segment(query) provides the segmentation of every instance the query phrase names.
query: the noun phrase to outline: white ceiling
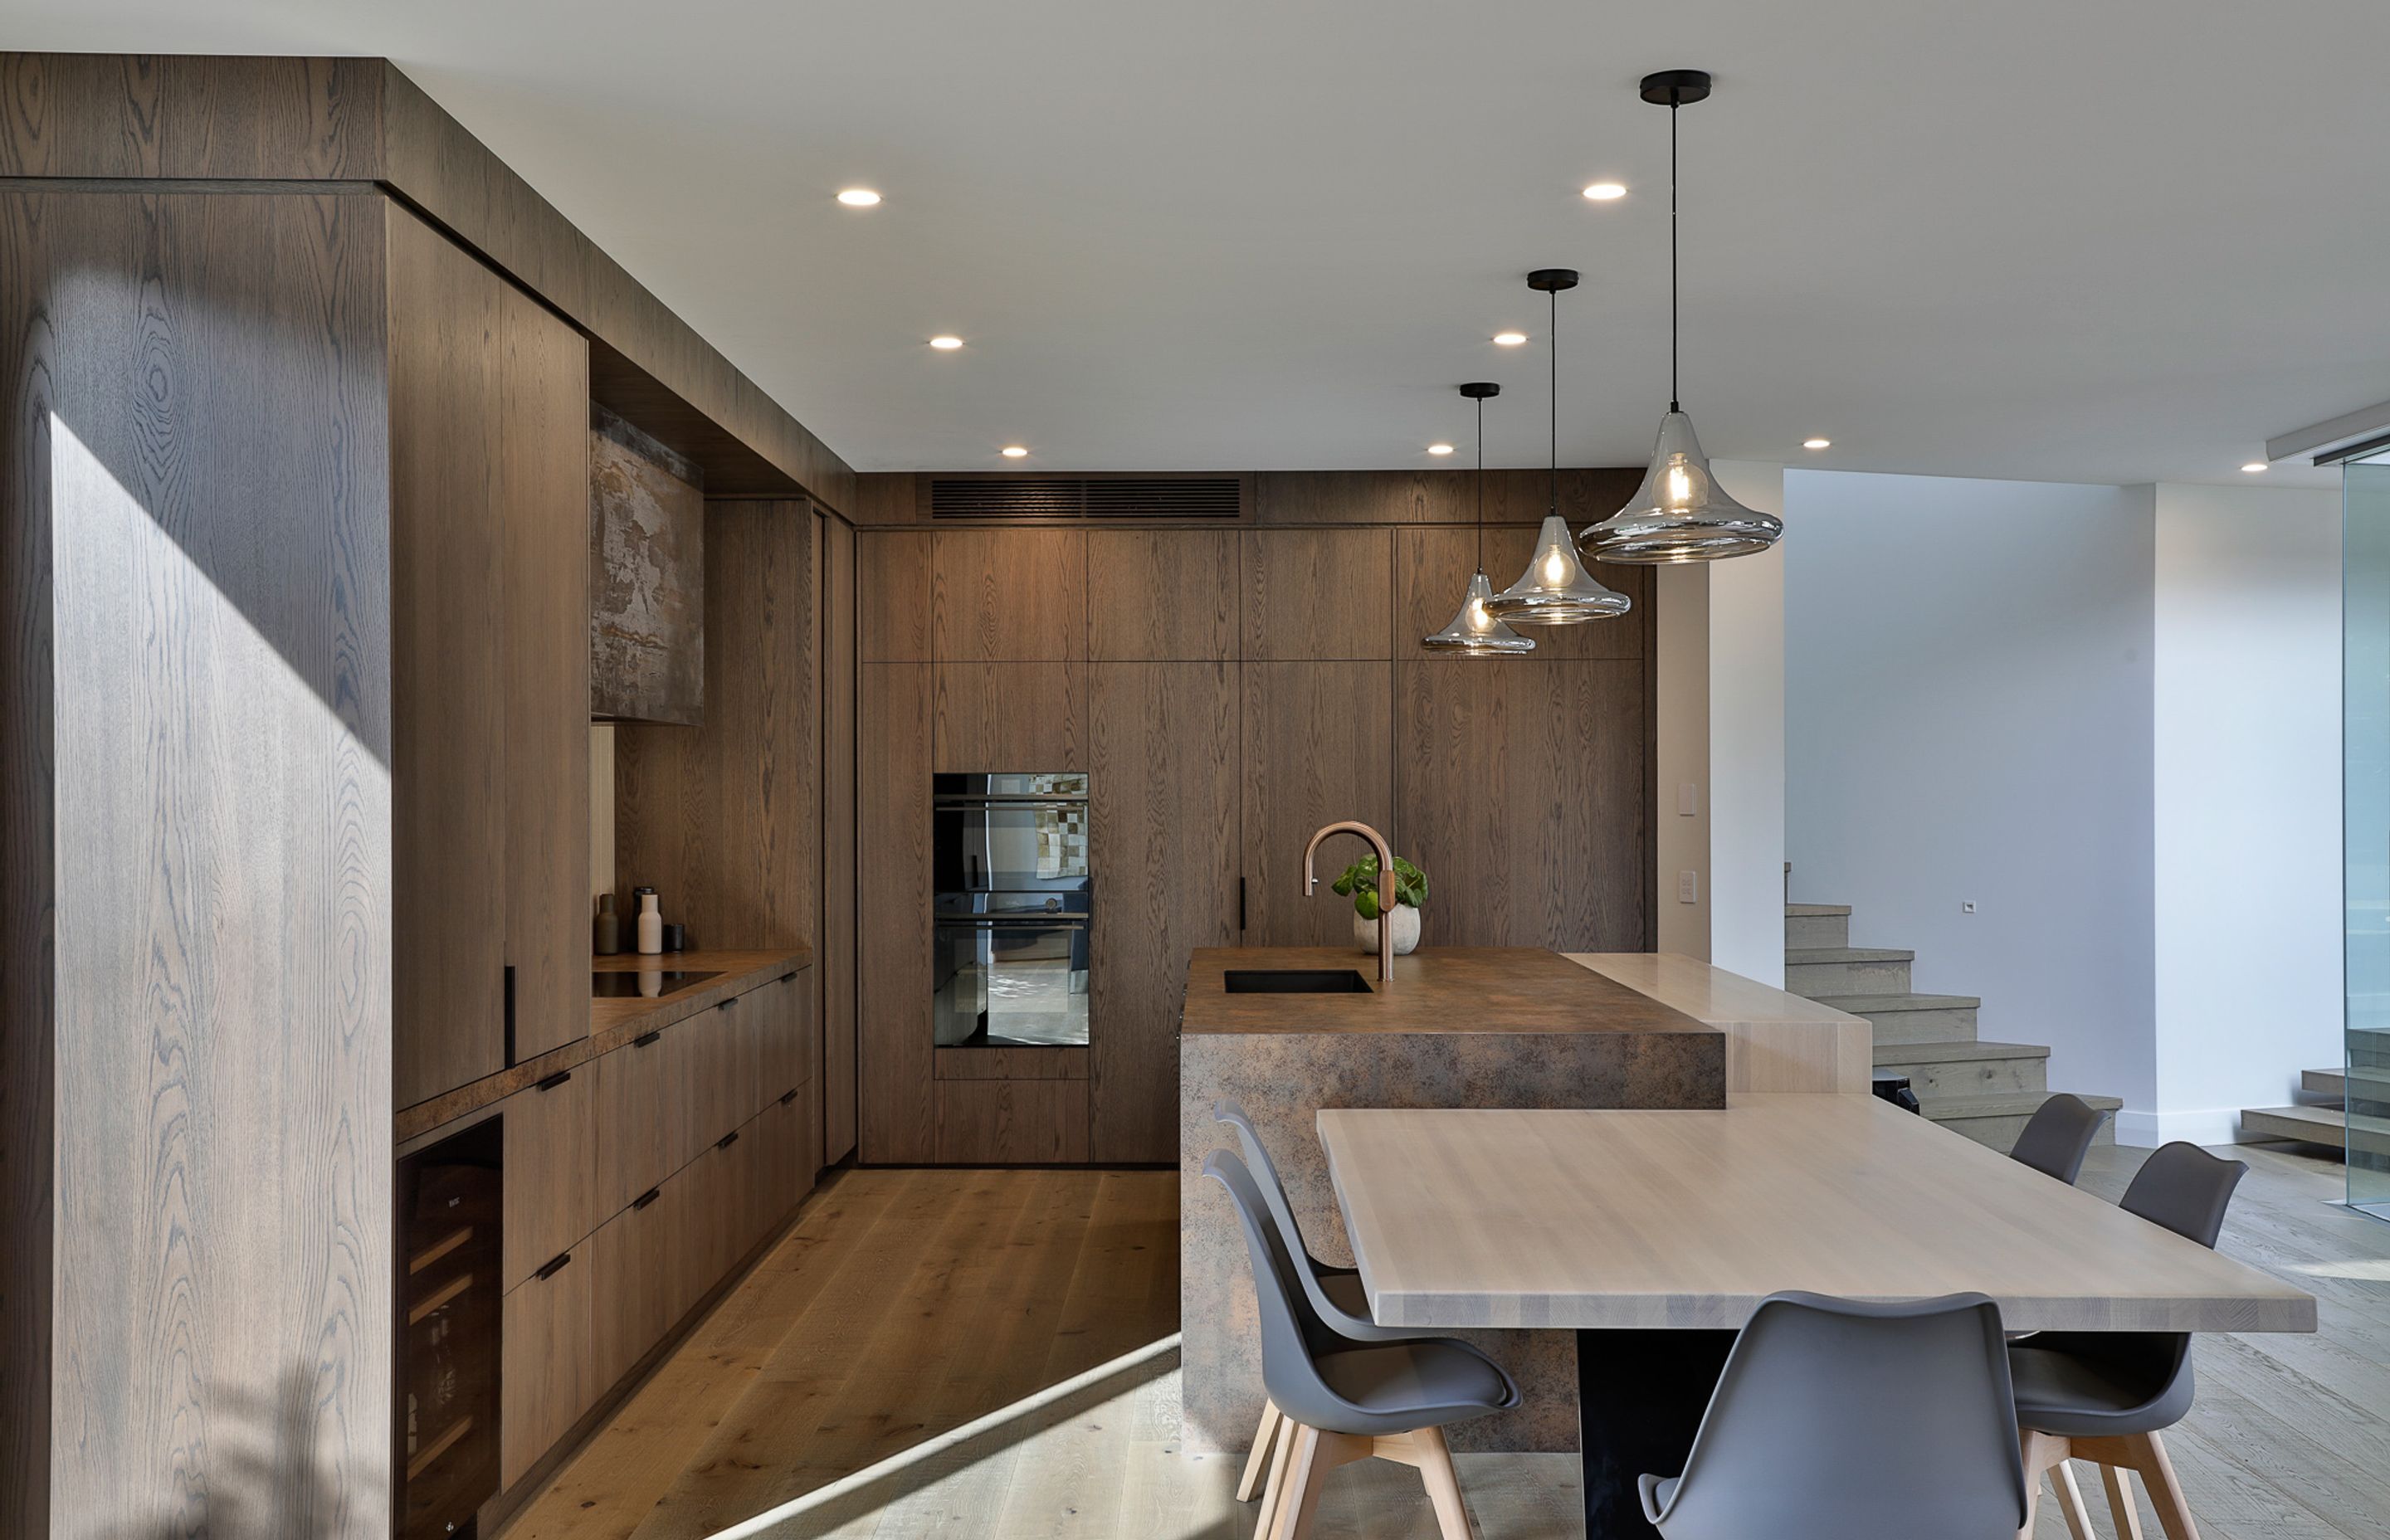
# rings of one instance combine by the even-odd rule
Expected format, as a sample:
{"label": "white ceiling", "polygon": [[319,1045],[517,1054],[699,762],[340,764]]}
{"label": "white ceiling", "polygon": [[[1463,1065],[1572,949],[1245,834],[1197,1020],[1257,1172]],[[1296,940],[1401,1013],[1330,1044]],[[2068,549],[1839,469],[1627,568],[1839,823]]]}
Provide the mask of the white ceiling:
{"label": "white ceiling", "polygon": [[[1407,467],[1437,438],[1471,445],[1461,379],[1502,381],[1486,433],[1494,464],[1542,464],[1548,406],[1543,300],[1523,285],[1531,266],[1577,266],[1587,281],[1561,301],[1561,456],[1578,464],[1639,461],[1666,399],[1666,113],[1635,99],[1640,73],[1684,65],[1715,71],[1718,96],[1685,112],[1685,400],[1713,454],[1849,468],[2092,481],[2236,481],[2268,436],[2390,397],[2390,218],[2379,164],[2390,134],[2390,7],[2378,0],[1678,0],[1670,6],[1455,0],[858,0],[845,4],[276,0],[0,0],[0,45],[16,48],[385,54],[857,468],[987,468],[1009,442],[1054,469]],[[1577,189],[1602,176],[1629,183],[1625,200],[1593,205]],[[865,213],[831,201],[852,183],[887,195]],[[1487,343],[1506,325],[1534,334],[1523,350]],[[923,345],[941,330],[970,340],[959,353]]]}

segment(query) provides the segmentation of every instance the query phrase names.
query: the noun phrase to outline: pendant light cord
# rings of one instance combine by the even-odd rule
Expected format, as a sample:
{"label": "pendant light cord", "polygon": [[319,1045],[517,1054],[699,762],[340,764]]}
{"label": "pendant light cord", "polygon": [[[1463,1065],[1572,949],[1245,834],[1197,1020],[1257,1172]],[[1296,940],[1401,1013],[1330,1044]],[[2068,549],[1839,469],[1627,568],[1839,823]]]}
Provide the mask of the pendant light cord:
{"label": "pendant light cord", "polygon": [[1548,327],[1548,353],[1550,362],[1550,456],[1548,483],[1548,514],[1557,515],[1557,289],[1548,290],[1550,318]]}
{"label": "pendant light cord", "polygon": [[1484,525],[1484,396],[1479,394],[1476,398],[1477,418],[1476,517],[1476,569],[1482,574],[1484,568],[1483,544]]}
{"label": "pendant light cord", "polygon": [[1677,124],[1680,104],[1671,96],[1670,224],[1671,253],[1671,414],[1680,411],[1678,379],[1679,326],[1678,315],[1678,170]]}

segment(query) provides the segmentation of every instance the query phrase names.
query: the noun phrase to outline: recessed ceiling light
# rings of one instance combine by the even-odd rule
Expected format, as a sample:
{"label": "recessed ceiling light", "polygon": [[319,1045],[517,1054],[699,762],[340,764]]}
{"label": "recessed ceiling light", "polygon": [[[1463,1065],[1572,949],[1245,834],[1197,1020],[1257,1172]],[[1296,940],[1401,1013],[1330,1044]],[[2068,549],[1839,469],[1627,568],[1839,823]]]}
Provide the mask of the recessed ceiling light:
{"label": "recessed ceiling light", "polygon": [[929,339],[929,345],[934,349],[944,351],[950,351],[959,349],[964,345],[961,338],[951,335],[939,335]]}
{"label": "recessed ceiling light", "polygon": [[1497,345],[1516,346],[1523,344],[1528,339],[1525,333],[1514,330],[1510,330],[1496,334],[1492,340]]}
{"label": "recessed ceiling light", "polygon": [[1008,445],[1001,450],[1001,454],[1007,458],[1018,458],[1024,457],[1030,453],[1026,447],[1019,445]]}
{"label": "recessed ceiling light", "polygon": [[1437,443],[1427,445],[1427,451],[1430,455],[1438,456],[1448,456],[1454,453],[1454,445],[1447,443]]}
{"label": "recessed ceiling light", "polygon": [[850,187],[840,191],[837,195],[837,200],[846,206],[861,208],[878,205],[881,200],[881,195],[874,190],[863,187]]}
{"label": "recessed ceiling light", "polygon": [[1809,437],[1803,442],[1803,447],[1811,450],[1821,450],[1831,446],[1831,440],[1823,437]]}
{"label": "recessed ceiling light", "polygon": [[2266,462],[2251,462],[2243,465],[2241,468],[2245,473],[2261,473],[2268,468]]}
{"label": "recessed ceiling light", "polygon": [[1583,196],[1589,200],[1603,201],[1617,199],[1625,196],[1627,188],[1622,184],[1612,180],[1591,184],[1583,189]]}

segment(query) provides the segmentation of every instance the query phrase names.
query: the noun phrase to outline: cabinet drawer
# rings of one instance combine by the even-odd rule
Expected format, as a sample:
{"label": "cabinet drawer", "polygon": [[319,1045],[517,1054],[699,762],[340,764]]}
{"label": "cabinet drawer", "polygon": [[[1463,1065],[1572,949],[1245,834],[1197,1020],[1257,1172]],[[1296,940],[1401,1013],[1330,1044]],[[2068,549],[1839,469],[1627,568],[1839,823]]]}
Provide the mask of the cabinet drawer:
{"label": "cabinet drawer", "polygon": [[633,1195],[634,1207],[626,1207],[593,1236],[587,1245],[594,1294],[592,1371],[594,1395],[601,1395],[618,1382],[678,1319],[675,1254],[682,1187],[675,1180]]}
{"label": "cabinet drawer", "polygon": [[765,1109],[757,1120],[760,1140],[752,1238],[759,1238],[778,1225],[811,1188],[817,1163],[820,1103],[810,1084],[797,1087]]}
{"label": "cabinet drawer", "polygon": [[502,1304],[502,1366],[500,1458],[502,1485],[512,1485],[566,1433],[606,1387],[595,1382],[593,1357],[593,1308],[595,1271],[587,1244],[542,1265],[562,1263],[546,1277],[533,1276],[507,1294]]}
{"label": "cabinet drawer", "polygon": [[511,1290],[541,1266],[587,1236],[599,1221],[597,1136],[597,1076],[586,1063],[507,1097],[500,1105],[504,1124],[502,1284]]}
{"label": "cabinet drawer", "polygon": [[800,971],[756,993],[769,999],[768,1022],[760,1049],[759,1110],[775,1103],[784,1092],[812,1080],[816,1054],[811,973]]}
{"label": "cabinet drawer", "polygon": [[755,1069],[746,1021],[752,1012],[744,998],[736,998],[683,1022],[674,1030],[688,1033],[681,1064],[687,1115],[681,1163],[687,1163],[746,1120],[752,1110],[740,1105],[752,1097]]}
{"label": "cabinet drawer", "polygon": [[614,1215],[684,1163],[688,1101],[683,1083],[692,1034],[677,1025],[646,1036],[603,1056],[595,1064],[597,1100],[597,1213]]}

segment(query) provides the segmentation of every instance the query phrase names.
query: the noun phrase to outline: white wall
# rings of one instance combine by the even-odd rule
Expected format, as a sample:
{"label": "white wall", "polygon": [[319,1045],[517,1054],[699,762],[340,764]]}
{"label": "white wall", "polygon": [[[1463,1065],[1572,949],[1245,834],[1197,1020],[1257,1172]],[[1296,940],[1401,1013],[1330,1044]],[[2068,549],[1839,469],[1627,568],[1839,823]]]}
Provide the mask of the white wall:
{"label": "white wall", "polygon": [[2152,490],[1790,470],[1783,475],[1785,836],[1796,900],[1852,904],[1854,943],[1915,948],[1918,991],[1981,995],[1985,1038],[2049,1044],[2053,1087],[2119,1095],[2133,1108],[2152,1106]]}
{"label": "white wall", "polygon": [[2300,1069],[2339,1064],[2341,1046],[2341,504],[2336,491],[2164,485],[2155,488],[2154,619],[2155,1097],[2128,1106],[2118,1131],[2132,1143],[2233,1138],[2240,1108],[2290,1103]]}
{"label": "white wall", "polygon": [[[1710,956],[1709,744],[1709,563],[1663,565],[1656,570],[1654,775],[1656,783],[1655,865],[1656,943],[1658,950],[1707,960]],[[1695,874],[1693,902],[1682,902],[1677,879],[1686,870]],[[1690,787],[1691,814],[1683,812],[1686,787]]]}

